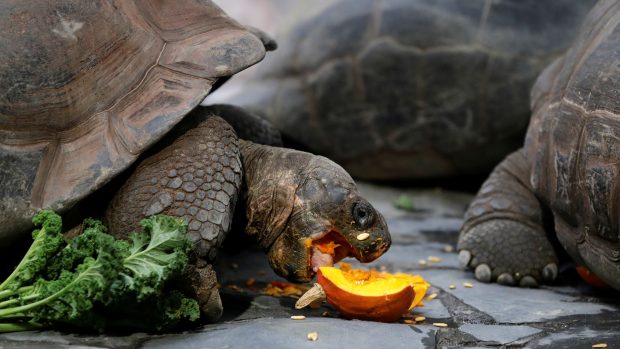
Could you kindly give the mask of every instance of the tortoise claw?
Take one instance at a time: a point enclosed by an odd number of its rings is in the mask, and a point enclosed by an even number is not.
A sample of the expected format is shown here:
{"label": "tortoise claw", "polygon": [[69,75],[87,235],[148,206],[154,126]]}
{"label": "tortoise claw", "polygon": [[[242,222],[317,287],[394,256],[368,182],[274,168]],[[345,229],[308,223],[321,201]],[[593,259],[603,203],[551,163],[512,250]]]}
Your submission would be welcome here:
{"label": "tortoise claw", "polygon": [[558,275],[558,268],[557,264],[553,263],[550,263],[543,268],[542,275],[544,280],[547,281],[552,281],[556,279]]}
{"label": "tortoise claw", "polygon": [[538,287],[538,283],[535,278],[532,278],[534,277],[527,275],[529,276],[525,276],[520,280],[519,285],[519,286],[524,287],[528,287],[533,288]]}
{"label": "tortoise claw", "polygon": [[507,273],[502,273],[504,274],[499,275],[497,279],[497,283],[502,285],[509,286],[514,286],[515,284],[515,280],[513,276],[511,274]]}
{"label": "tortoise claw", "polygon": [[466,269],[471,259],[471,252],[467,250],[460,250],[458,258],[459,264],[462,269]]}
{"label": "tortoise claw", "polygon": [[479,264],[475,269],[475,275],[476,279],[482,282],[488,283],[491,282],[492,274],[492,272],[490,268],[487,264]]}

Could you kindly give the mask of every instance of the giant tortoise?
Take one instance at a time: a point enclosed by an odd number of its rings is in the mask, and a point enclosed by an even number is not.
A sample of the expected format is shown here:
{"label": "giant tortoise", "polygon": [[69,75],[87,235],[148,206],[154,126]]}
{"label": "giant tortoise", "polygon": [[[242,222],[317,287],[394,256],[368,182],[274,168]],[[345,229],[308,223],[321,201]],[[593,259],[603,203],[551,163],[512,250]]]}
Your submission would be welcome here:
{"label": "giant tortoise", "polygon": [[[257,31],[249,31],[227,16],[209,0],[156,1],[70,0],[47,2],[12,0],[0,4],[0,241],[9,243],[30,229],[29,219],[38,209],[47,208],[62,212],[75,212],[85,198],[106,185],[105,191],[118,190],[103,216],[113,235],[126,236],[144,216],[162,213],[185,217],[198,260],[189,278],[207,318],[215,320],[222,312],[215,276],[210,265],[230,225],[235,206],[245,209],[246,231],[260,243],[277,273],[294,281],[309,280],[319,266],[331,264],[349,255],[369,262],[383,253],[391,244],[384,218],[359,194],[351,177],[340,167],[325,158],[301,152],[243,141],[220,115],[243,129],[253,125],[268,131],[265,125],[233,107],[194,108],[220,80],[261,60],[270,42]],[[331,254],[322,253],[315,244],[336,240],[340,246]],[[123,178],[123,183],[110,187],[112,177]],[[361,241],[354,238],[361,233],[369,233],[371,238]],[[246,137],[261,140],[249,127]]]}
{"label": "giant tortoise", "polygon": [[[355,177],[377,180],[415,179],[468,175],[487,175],[502,158],[519,147],[529,119],[528,93],[538,73],[569,46],[583,18],[595,0],[384,0],[332,0],[334,4],[303,22],[292,26],[291,31],[275,33],[281,48],[256,68],[256,73],[237,90],[221,97],[267,116],[294,146],[324,155],[340,164]],[[299,17],[312,10],[307,7],[324,7],[325,0],[311,3],[299,2],[300,11],[288,5],[285,9]],[[291,26],[289,21],[283,24],[286,30]],[[278,4],[284,1],[269,0]]]}
{"label": "giant tortoise", "polygon": [[473,268],[478,279],[486,282],[495,281],[502,284],[532,286],[555,279],[558,274],[558,256],[565,250],[577,266],[586,268],[612,287],[620,290],[620,223],[619,219],[620,175],[620,2],[616,0],[605,0],[599,2],[588,15],[575,42],[565,55],[555,61],[542,72],[532,90],[532,104],[533,113],[523,148],[510,155],[498,165],[482,187],[466,214],[466,220],[459,239],[460,259],[463,265]]}

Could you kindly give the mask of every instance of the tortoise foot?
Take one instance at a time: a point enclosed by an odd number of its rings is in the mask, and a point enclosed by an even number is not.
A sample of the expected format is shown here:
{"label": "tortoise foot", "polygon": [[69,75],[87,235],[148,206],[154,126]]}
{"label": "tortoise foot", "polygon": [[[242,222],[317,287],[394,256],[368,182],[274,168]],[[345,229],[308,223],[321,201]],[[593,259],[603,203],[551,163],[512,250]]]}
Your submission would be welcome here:
{"label": "tortoise foot", "polygon": [[211,265],[200,260],[196,263],[191,264],[186,271],[184,280],[185,286],[189,288],[190,292],[198,302],[201,310],[201,318],[207,322],[215,322],[219,320],[223,313],[223,308],[217,285],[217,280],[216,275]]}
{"label": "tortoise foot", "polygon": [[476,279],[483,282],[496,282],[503,285],[527,287],[536,287],[542,283],[548,283],[556,279],[558,272],[558,260],[554,250],[542,229],[533,227],[513,220],[503,219],[496,219],[483,222],[473,226],[461,234],[459,241],[459,261],[462,267],[474,270]]}

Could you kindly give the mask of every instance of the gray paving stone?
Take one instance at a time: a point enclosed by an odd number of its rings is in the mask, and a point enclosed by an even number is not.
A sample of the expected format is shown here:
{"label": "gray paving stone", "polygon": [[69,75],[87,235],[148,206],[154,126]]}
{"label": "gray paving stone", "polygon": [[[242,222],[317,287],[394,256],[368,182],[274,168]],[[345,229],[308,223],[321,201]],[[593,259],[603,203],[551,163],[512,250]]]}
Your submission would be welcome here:
{"label": "gray paving stone", "polygon": [[[404,349],[430,347],[434,346],[434,330],[427,326],[413,329],[406,325],[400,324],[386,324],[353,320],[349,321],[336,319],[316,318],[308,318],[304,320],[295,320],[278,318],[274,319],[265,318],[251,321],[239,322],[209,326],[199,333],[189,333],[150,340],[145,342],[141,348],[146,349],[155,349],[176,347],[185,349],[258,348],[282,349],[299,348],[385,348]],[[308,340],[306,335],[310,332],[318,332],[318,340],[314,342]]]}
{"label": "gray paving stone", "polygon": [[412,215],[403,217],[391,218],[387,218],[393,243],[398,244],[416,244],[428,242],[442,242],[446,244],[452,244],[456,242],[455,237],[459,230],[462,223],[462,218],[444,217],[417,217]]}
{"label": "gray paving stone", "polygon": [[[239,253],[224,252],[216,263],[217,278],[223,286],[221,294],[225,310],[221,323],[203,326],[189,332],[152,335],[140,333],[127,336],[86,335],[66,334],[53,331],[19,333],[0,335],[0,348],[115,348],[271,348],[436,348],[518,347],[529,348],[591,348],[592,344],[604,342],[611,348],[620,348],[620,303],[618,293],[604,294],[591,293],[566,285],[528,289],[515,288],[477,282],[471,272],[463,272],[458,268],[457,253],[445,251],[446,246],[455,247],[463,213],[472,195],[436,190],[405,190],[362,184],[361,189],[373,205],[385,215],[393,238],[393,244],[389,251],[375,262],[363,265],[350,260],[356,266],[420,274],[432,284],[429,293],[438,292],[437,298],[414,310],[414,314],[426,316],[427,321],[414,325],[378,323],[341,319],[327,303],[316,309],[294,310],[295,299],[288,297],[277,298],[261,294],[261,289],[273,281],[285,281],[272,271],[262,250],[250,247]],[[403,193],[413,196],[415,210],[411,212],[396,209],[392,203]],[[319,333],[318,342],[307,341],[306,336],[311,330]],[[289,320],[292,314],[304,314],[308,319],[301,321]],[[446,322],[447,328],[433,327],[432,322]],[[442,261],[428,263],[428,256],[438,256]],[[256,281],[251,288],[245,284],[250,277]],[[474,288],[463,288],[463,282],[471,282]],[[427,260],[426,265],[418,264],[421,259]],[[322,317],[326,311],[332,317]],[[450,290],[451,283],[458,287]]]}
{"label": "gray paving stone", "polygon": [[[487,284],[476,281],[470,272],[466,273],[454,270],[437,270],[432,273],[422,274],[432,284],[450,293],[467,304],[491,316],[497,321],[503,323],[518,323],[541,322],[559,318],[564,316],[600,314],[604,310],[619,312],[615,306],[601,303],[595,301],[591,302],[581,301],[579,297],[554,292],[553,288],[543,289],[530,289],[502,286],[495,284]],[[475,286],[469,289],[462,286],[465,281],[471,283]],[[446,287],[450,284],[454,284],[458,287],[453,290]]]}
{"label": "gray paving stone", "polygon": [[[400,245],[396,244],[392,245],[388,251],[375,262],[365,264],[361,264],[350,261],[353,264],[366,268],[389,266],[391,271],[415,271],[415,273],[421,273],[435,269],[458,268],[458,255],[454,253],[447,253],[443,251],[445,244],[435,243],[428,243],[420,245]],[[441,258],[440,262],[430,262],[427,258],[432,256]],[[419,260],[423,260],[425,264],[421,265]]]}
{"label": "gray paving stone", "polygon": [[459,327],[459,330],[470,334],[479,340],[484,341],[491,341],[503,344],[513,342],[521,338],[530,336],[541,332],[542,330],[528,326],[511,326],[493,325],[471,324],[464,324]]}
{"label": "gray paving stone", "polygon": [[115,349],[136,348],[143,339],[149,335],[142,333],[138,333],[122,336],[98,335],[86,335],[70,334],[53,331],[33,331],[31,332],[25,332],[9,333],[0,335],[0,349],[16,349],[20,348],[29,349],[58,349],[62,348],[79,349],[87,349],[110,348]]}
{"label": "gray paving stone", "polygon": [[40,342],[24,342],[22,343],[11,343],[6,345],[0,344],[0,349],[106,349],[110,347],[94,346],[88,346],[69,344],[59,344]]}
{"label": "gray paving stone", "polygon": [[[412,189],[396,188],[361,182],[357,182],[359,191],[370,200],[374,207],[382,213],[386,219],[390,219],[404,216],[408,217],[417,216],[452,217],[461,218],[473,198],[472,194],[449,191],[440,189]],[[394,202],[402,195],[406,195],[411,198],[414,206],[414,215],[410,212],[398,209],[394,206]]]}
{"label": "gray paving stone", "polygon": [[[451,314],[441,301],[437,300],[430,301],[424,301],[424,307],[417,307],[413,310],[413,314],[425,316],[428,320],[427,322],[431,321],[433,322],[452,318],[451,317]],[[431,290],[429,294],[433,292],[433,290]]]}
{"label": "gray paving stone", "polygon": [[560,348],[581,349],[592,348],[592,345],[603,343],[607,344],[609,349],[620,348],[620,329],[613,329],[605,331],[598,330],[587,327],[579,329],[572,329],[568,331],[563,331],[551,334],[542,338],[531,341],[527,345],[528,348],[549,348],[551,349]]}

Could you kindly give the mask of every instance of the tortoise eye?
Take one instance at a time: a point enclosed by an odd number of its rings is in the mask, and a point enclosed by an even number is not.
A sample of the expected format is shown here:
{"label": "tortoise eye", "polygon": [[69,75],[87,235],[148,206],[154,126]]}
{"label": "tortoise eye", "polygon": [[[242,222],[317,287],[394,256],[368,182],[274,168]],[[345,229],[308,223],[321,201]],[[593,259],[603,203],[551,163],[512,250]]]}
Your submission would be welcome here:
{"label": "tortoise eye", "polygon": [[368,204],[363,202],[359,202],[354,204],[352,212],[353,217],[356,223],[362,228],[366,228],[371,225],[374,221],[374,209]]}

